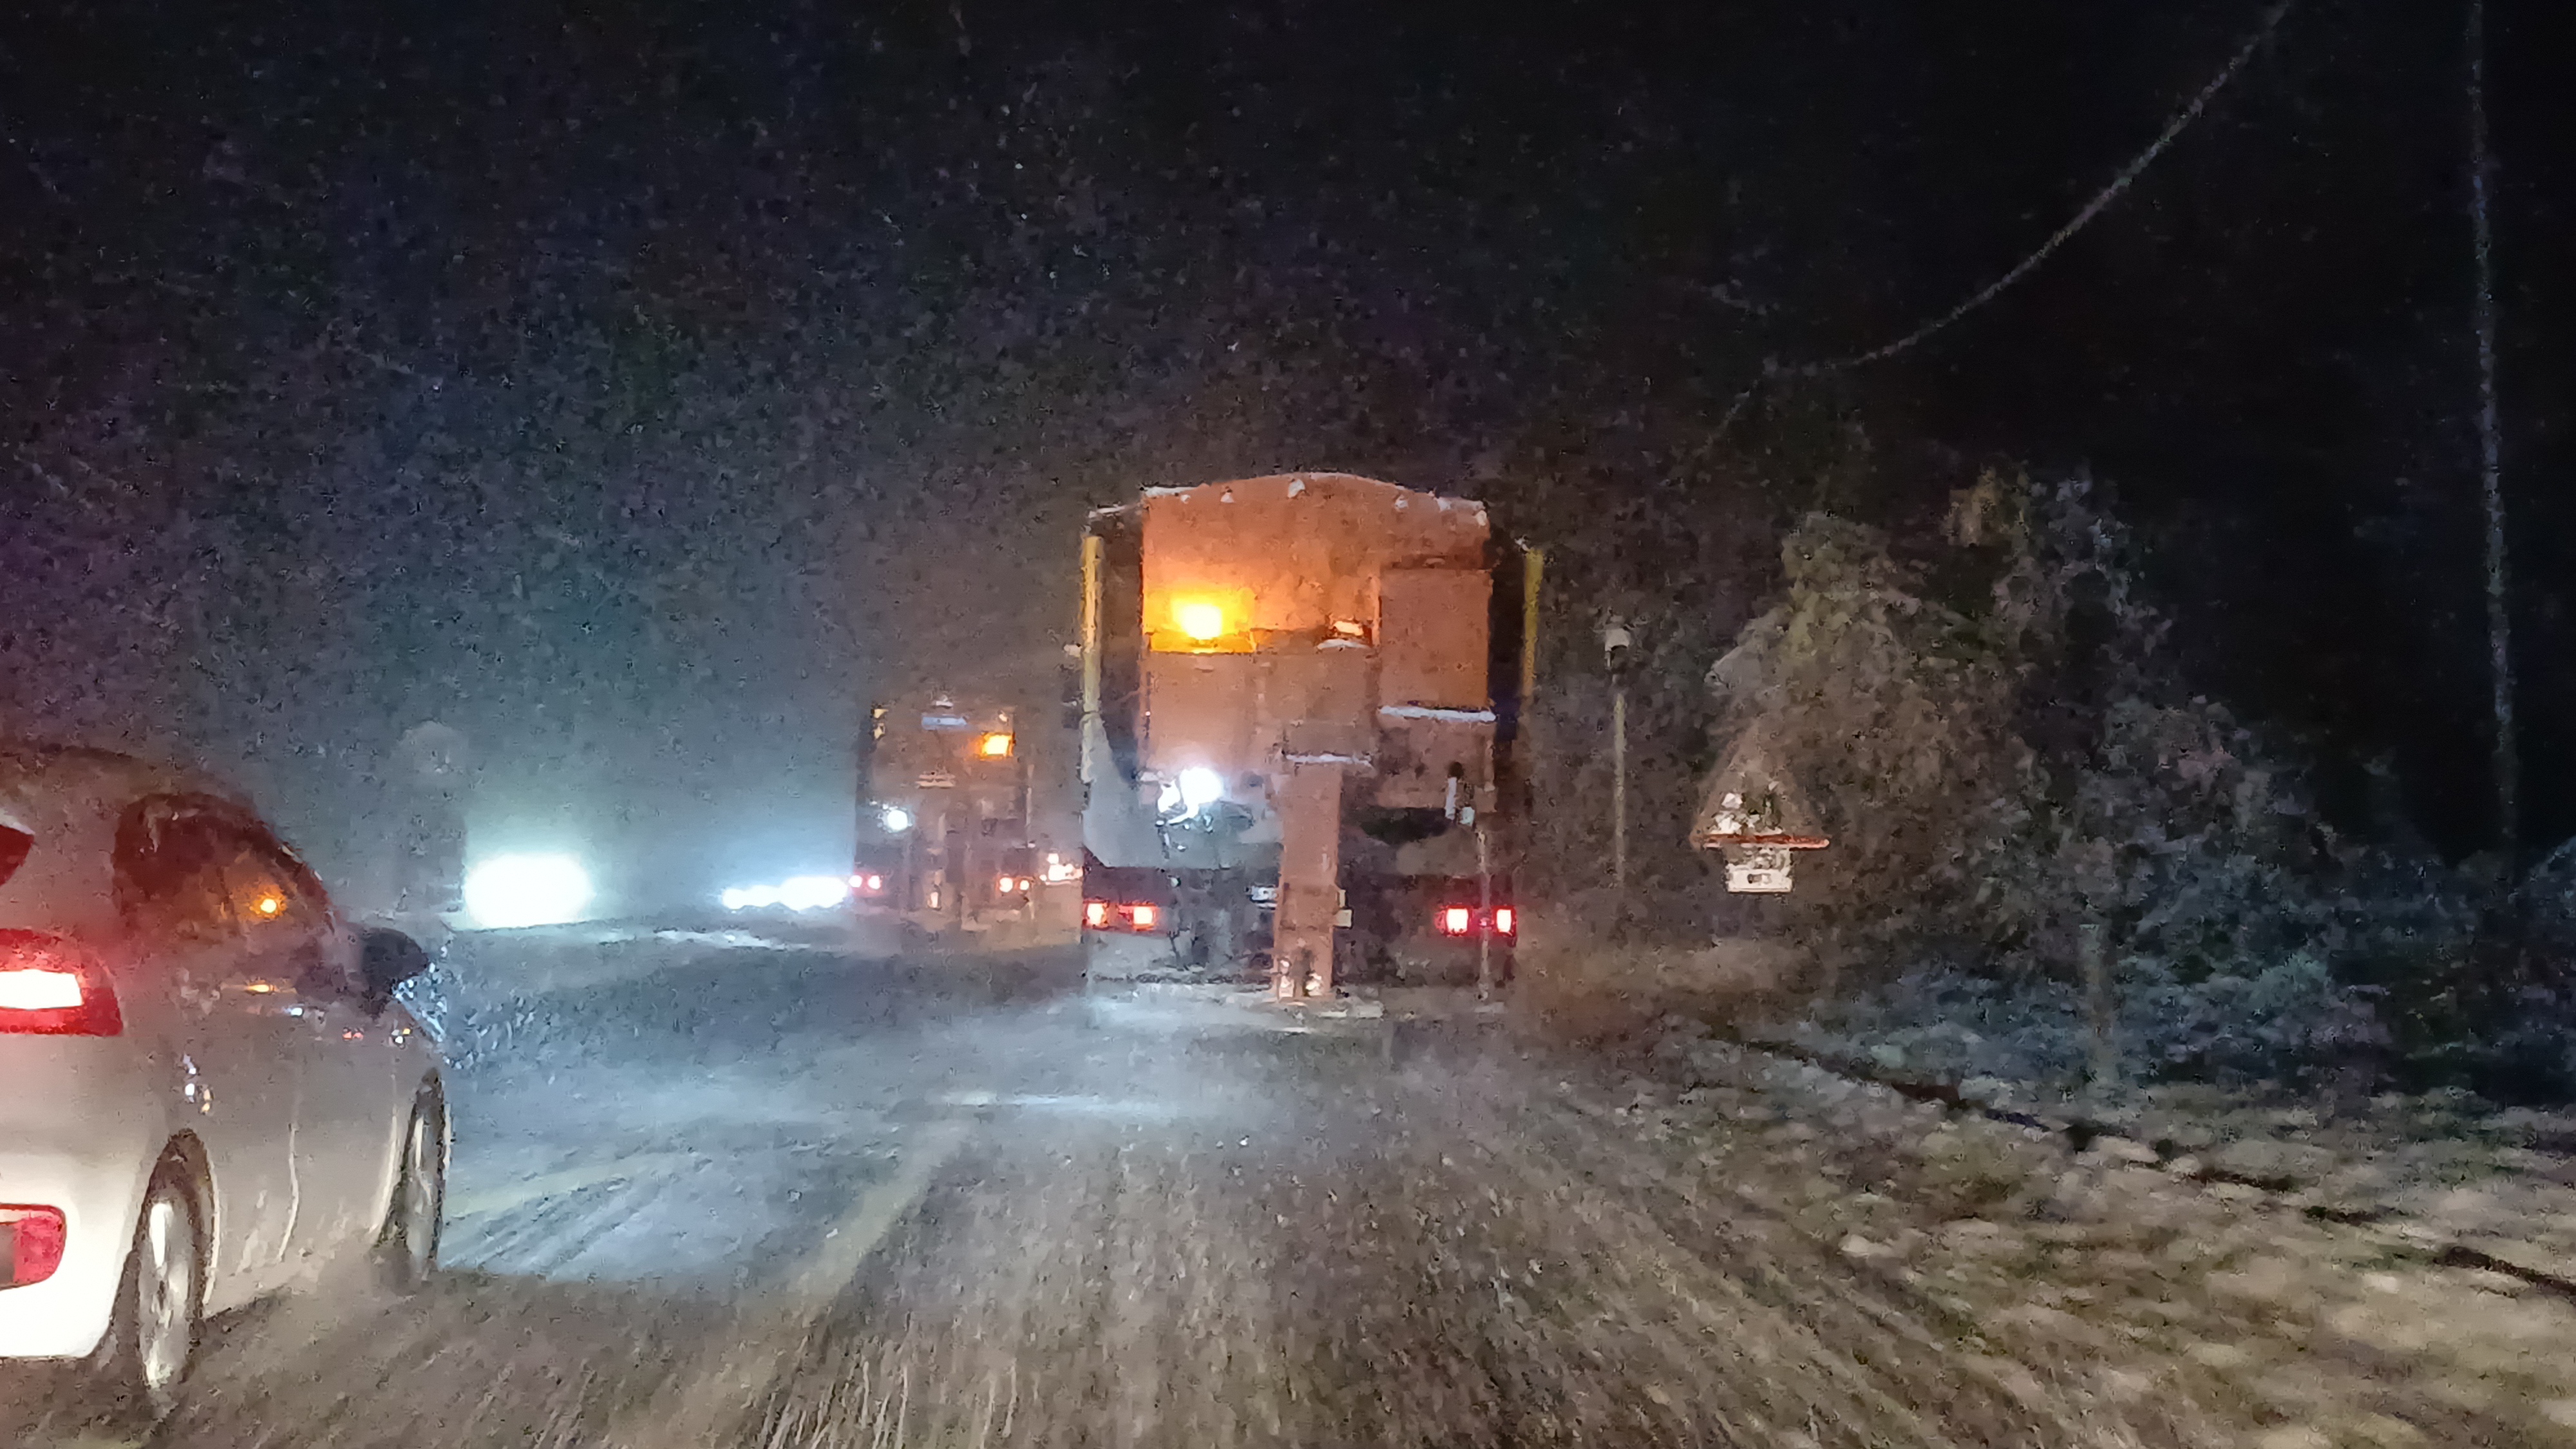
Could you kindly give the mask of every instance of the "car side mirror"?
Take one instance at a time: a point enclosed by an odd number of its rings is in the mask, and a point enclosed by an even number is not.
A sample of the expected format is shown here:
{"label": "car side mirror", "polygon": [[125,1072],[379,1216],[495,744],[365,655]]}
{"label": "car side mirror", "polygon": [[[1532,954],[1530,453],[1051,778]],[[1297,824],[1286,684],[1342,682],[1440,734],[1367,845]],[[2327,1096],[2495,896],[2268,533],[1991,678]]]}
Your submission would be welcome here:
{"label": "car side mirror", "polygon": [[370,927],[361,932],[359,966],[363,985],[370,999],[381,1001],[389,998],[397,986],[428,971],[432,963],[428,953],[417,941],[401,931],[382,927]]}

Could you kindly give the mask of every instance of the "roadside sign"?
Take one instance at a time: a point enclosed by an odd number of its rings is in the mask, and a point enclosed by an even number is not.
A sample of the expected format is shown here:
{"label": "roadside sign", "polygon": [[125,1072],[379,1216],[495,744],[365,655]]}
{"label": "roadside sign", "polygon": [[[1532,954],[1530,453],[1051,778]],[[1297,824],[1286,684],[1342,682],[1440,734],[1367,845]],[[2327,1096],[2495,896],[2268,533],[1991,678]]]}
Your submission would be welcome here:
{"label": "roadside sign", "polygon": [[1731,851],[1727,867],[1727,889],[1732,893],[1790,893],[1792,889],[1792,851],[1785,846],[1750,846]]}

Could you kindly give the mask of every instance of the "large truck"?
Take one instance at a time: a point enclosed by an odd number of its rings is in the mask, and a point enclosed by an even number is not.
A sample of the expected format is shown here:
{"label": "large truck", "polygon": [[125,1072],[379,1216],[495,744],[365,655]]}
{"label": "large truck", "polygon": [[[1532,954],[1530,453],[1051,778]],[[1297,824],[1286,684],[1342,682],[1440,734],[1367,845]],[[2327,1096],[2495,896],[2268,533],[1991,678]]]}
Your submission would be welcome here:
{"label": "large truck", "polygon": [[1084,935],[1091,979],[1264,980],[1281,1001],[1327,1001],[1355,982],[1500,982],[1521,926],[1513,884],[1528,814],[1519,725],[1533,687],[1540,556],[1496,532],[1484,505],[1347,474],[1297,473],[1146,491],[1138,500],[1091,514],[1082,544],[1079,751],[1083,796]]}
{"label": "large truck", "polygon": [[1028,745],[1020,730],[1020,711],[994,701],[932,690],[873,707],[862,759],[860,808],[851,895],[860,910],[892,913],[931,933],[976,932],[1033,921],[1041,914],[1040,899],[1052,884],[1071,881],[1075,868],[1069,860],[1046,861],[1032,834],[1032,785]]}

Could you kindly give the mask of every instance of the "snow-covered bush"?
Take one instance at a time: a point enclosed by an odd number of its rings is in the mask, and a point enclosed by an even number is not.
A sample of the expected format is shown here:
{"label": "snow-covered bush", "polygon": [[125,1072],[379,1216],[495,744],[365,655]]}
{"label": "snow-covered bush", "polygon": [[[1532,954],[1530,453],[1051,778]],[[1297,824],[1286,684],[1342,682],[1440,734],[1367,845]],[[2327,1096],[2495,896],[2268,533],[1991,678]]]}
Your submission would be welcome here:
{"label": "snow-covered bush", "polygon": [[1708,678],[1721,703],[1720,754],[1747,740],[1783,769],[1833,846],[1799,862],[1800,885],[1784,919],[1829,962],[1816,1032],[1871,1040],[1928,1071],[2043,1078],[2073,1075],[2085,1056],[2079,939],[2095,932],[2116,986],[2122,1055],[2145,1072],[2230,1077],[2297,1075],[2398,1061],[2471,1075],[2505,1058],[2576,1081],[2565,1040],[2519,1022],[2576,1023],[2576,997],[2560,963],[2491,960],[2500,896],[2459,870],[2343,839],[2310,809],[2287,753],[2181,682],[2163,645],[2167,622],[2141,595],[2126,535],[2082,478],[2038,486],[1989,476],[1957,498],[1938,544],[1900,549],[1883,534],[1834,517],[1810,516],[1783,544],[1788,596],[1745,630]]}
{"label": "snow-covered bush", "polygon": [[2065,974],[2080,925],[2109,929],[2115,954],[2152,956],[2184,977],[2251,969],[2302,940],[2303,875],[2318,863],[2308,809],[2258,739],[2218,705],[2182,692],[2162,658],[2163,620],[2137,596],[2123,535],[2080,478],[2040,489],[1989,477],[1957,499],[1942,548],[1903,558],[1879,532],[1823,515],[1808,518],[1783,545],[1789,594],[1710,673],[1726,710],[1721,733],[1758,736],[1811,804],[1835,844],[1812,863],[1816,889],[1800,893],[1797,922],[1875,980],[1945,952],[2027,973]]}
{"label": "snow-covered bush", "polygon": [[2340,983],[2325,959],[2303,949],[2242,975],[2220,972],[2185,981],[2157,958],[2134,959],[2120,981],[2119,1044],[2126,1058],[2149,1074],[2181,1073],[2220,1080],[2302,1075],[2375,1053],[2388,1039],[2375,1013],[2373,991]]}
{"label": "snow-covered bush", "polygon": [[2080,994],[2065,983],[2039,978],[2005,980],[1953,969],[1908,971],[1880,987],[1813,1004],[1810,1015],[1790,1032],[1795,1044],[1819,1055],[1937,1080],[1959,1081],[1979,1077],[2051,1082],[2073,1080],[2084,1068],[2089,1046]]}
{"label": "snow-covered bush", "polygon": [[[2223,1081],[2292,1078],[2323,1072],[2379,1045],[2386,1037],[2373,1010],[2375,993],[2340,983],[2325,962],[2309,953],[2295,953],[2249,976],[2214,974],[2186,983],[2152,958],[2126,961],[2117,975],[2116,1046],[2130,1078],[2182,1076]],[[1910,972],[1842,1001],[1818,1002],[1790,1034],[1797,1045],[1824,1056],[1948,1082],[1985,1077],[2072,1086],[2085,1077],[2092,1045],[2082,992],[2070,983],[2036,975],[2004,979],[1943,968]]]}

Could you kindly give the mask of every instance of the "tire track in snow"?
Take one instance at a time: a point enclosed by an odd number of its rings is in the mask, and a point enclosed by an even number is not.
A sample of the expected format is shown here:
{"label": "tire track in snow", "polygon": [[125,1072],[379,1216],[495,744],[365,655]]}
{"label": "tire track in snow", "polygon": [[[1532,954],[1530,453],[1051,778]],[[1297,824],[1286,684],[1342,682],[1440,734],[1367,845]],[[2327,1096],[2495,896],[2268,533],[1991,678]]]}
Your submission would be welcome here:
{"label": "tire track in snow", "polygon": [[791,1372],[802,1359],[801,1347],[888,1235],[922,1200],[940,1173],[969,1140],[973,1119],[952,1116],[926,1124],[906,1147],[896,1172],[865,1189],[788,1275],[784,1287],[748,1305],[739,1317],[737,1331],[725,1334],[675,1374],[667,1389],[611,1423],[602,1439],[613,1449],[701,1449],[738,1440],[779,1374]]}

